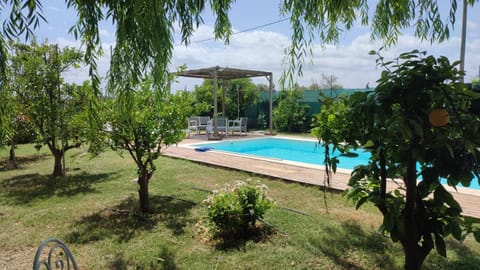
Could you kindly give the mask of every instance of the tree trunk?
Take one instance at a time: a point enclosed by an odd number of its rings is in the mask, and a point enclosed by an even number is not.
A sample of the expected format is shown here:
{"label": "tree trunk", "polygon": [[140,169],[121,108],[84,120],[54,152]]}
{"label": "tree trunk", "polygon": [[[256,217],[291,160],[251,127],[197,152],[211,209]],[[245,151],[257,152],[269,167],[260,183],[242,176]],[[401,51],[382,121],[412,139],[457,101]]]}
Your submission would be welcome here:
{"label": "tree trunk", "polygon": [[380,176],[380,202],[376,204],[379,209],[385,217],[388,213],[388,209],[386,206],[386,200],[387,180],[387,173],[386,160],[383,146],[381,146],[381,149],[379,155]]}
{"label": "tree trunk", "polygon": [[63,177],[65,174],[64,165],[66,164],[63,164],[63,155],[64,155],[63,151],[57,151],[53,153],[54,155],[54,165],[53,176],[58,177]]}
{"label": "tree trunk", "polygon": [[386,161],[385,157],[384,148],[382,145],[382,147],[379,154],[380,176],[380,197],[382,200],[383,201],[384,200],[386,195],[387,177]]}
{"label": "tree trunk", "polygon": [[418,244],[418,232],[415,220],[417,192],[416,187],[416,161],[412,154],[411,150],[407,163],[407,171],[405,180],[406,188],[406,197],[404,218],[405,226],[405,235],[401,242],[404,250],[405,258],[405,270],[420,270],[425,258],[421,248]]}
{"label": "tree trunk", "polygon": [[15,151],[15,143],[13,139],[12,138],[9,154],[9,161],[13,168],[17,168],[17,165]]}
{"label": "tree trunk", "polygon": [[138,183],[139,185],[139,201],[140,211],[143,213],[147,213],[150,211],[149,206],[149,194],[148,190],[149,178],[150,178],[146,170],[141,170],[141,175],[139,175]]}

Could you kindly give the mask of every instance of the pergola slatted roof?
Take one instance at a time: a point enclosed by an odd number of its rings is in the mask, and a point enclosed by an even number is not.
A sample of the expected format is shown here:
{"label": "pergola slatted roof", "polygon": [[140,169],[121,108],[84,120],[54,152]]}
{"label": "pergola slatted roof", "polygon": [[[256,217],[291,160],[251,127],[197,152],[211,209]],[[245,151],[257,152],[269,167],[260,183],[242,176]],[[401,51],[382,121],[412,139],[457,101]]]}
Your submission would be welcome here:
{"label": "pergola slatted roof", "polygon": [[222,67],[216,66],[214,67],[206,68],[191,70],[187,70],[176,74],[179,76],[197,78],[209,79],[213,79],[213,75],[216,71],[217,75],[217,79],[225,79],[225,80],[241,78],[246,78],[266,76],[272,75],[272,73],[270,72],[251,70]]}

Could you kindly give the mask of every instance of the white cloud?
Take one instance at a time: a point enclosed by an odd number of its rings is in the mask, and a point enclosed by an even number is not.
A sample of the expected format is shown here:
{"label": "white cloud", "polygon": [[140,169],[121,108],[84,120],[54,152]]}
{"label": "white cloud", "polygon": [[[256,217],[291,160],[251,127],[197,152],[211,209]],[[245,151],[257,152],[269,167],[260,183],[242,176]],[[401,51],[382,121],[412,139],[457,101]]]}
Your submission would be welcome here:
{"label": "white cloud", "polygon": [[[236,34],[232,36],[228,45],[224,45],[222,41],[208,41],[190,44],[188,47],[176,45],[172,62],[171,69],[182,64],[186,64],[188,69],[193,69],[217,66],[225,66],[237,68],[271,71],[274,73],[274,77],[278,79],[282,70],[283,51],[289,43],[289,39],[285,36],[274,32],[256,31],[252,32]],[[202,80],[195,80],[179,78],[180,82],[173,85],[173,89],[186,87],[193,90],[193,84],[201,84]],[[201,34],[193,36],[192,41],[203,39],[198,37],[212,37],[205,33],[211,33],[212,29],[204,26]],[[266,79],[260,78],[255,81],[257,83],[266,83]]]}
{"label": "white cloud", "polygon": [[476,36],[480,35],[478,33],[479,28],[478,23],[474,21],[468,20],[467,23],[467,31],[472,34],[475,34]]}
{"label": "white cloud", "polygon": [[466,47],[466,57],[465,70],[467,71],[466,78],[466,82],[470,81],[475,77],[480,77],[480,54],[478,53],[480,50],[480,38],[475,39],[469,42],[468,43]]}
{"label": "white cloud", "polygon": [[104,28],[100,29],[99,28],[99,33],[101,38],[111,38],[112,36],[112,34],[106,29],[102,29]]}
{"label": "white cloud", "polygon": [[[275,83],[278,87],[278,80],[284,70],[285,49],[290,45],[290,38],[283,34],[267,31],[255,31],[242,33],[232,36],[229,44],[225,44],[221,41],[215,41],[193,42],[197,40],[202,40],[212,37],[212,27],[202,26],[191,39],[193,43],[186,47],[182,45],[176,45],[170,67],[170,71],[181,65],[186,64],[188,69],[211,67],[216,65],[273,72]],[[348,43],[337,46],[327,45],[322,47],[318,44],[313,47],[313,57],[307,57],[303,67],[303,77],[295,79],[299,84],[307,86],[314,82],[321,82],[321,74],[332,75],[338,76],[338,82],[346,88],[363,88],[367,83],[374,87],[382,69],[376,66],[376,57],[368,54],[369,50],[378,50],[382,44],[378,42],[371,42],[369,32],[357,37]],[[401,35],[397,45],[381,52],[387,61],[393,59],[401,53],[415,49],[426,50],[428,54],[447,56],[453,62],[459,58],[460,39],[454,36],[447,41],[440,44],[431,44],[427,42],[422,42],[412,35]],[[467,72],[466,81],[478,75],[478,66],[480,62],[480,38],[473,39],[467,40],[466,61],[465,67]],[[68,72],[65,76],[68,82],[80,83],[88,79],[88,68],[82,67],[81,69]],[[104,43],[105,55],[98,60],[98,67],[100,75],[105,75],[109,67],[110,61],[109,53],[112,43]],[[194,85],[203,83],[201,79],[194,79],[180,78],[178,83],[172,85],[173,90],[186,88],[192,90]],[[54,41],[62,46],[71,46],[80,47],[80,42],[63,38],[59,38]],[[268,83],[264,78],[256,78],[254,83]]]}
{"label": "white cloud", "polygon": [[[82,65],[78,69],[71,68],[63,74],[65,81],[69,83],[81,84],[85,81],[90,79],[89,74],[89,70],[88,66]],[[97,66],[98,74],[103,77],[106,76],[110,66],[110,47],[114,45],[113,43],[102,43],[103,55],[98,58],[97,62]],[[61,37],[56,39],[55,39],[54,43],[58,44],[62,48],[68,46],[78,48],[81,50],[84,50],[84,45],[83,47],[80,41],[68,39]]]}
{"label": "white cloud", "polygon": [[57,44],[61,47],[65,47],[68,46],[77,48],[81,48],[81,42],[77,40],[68,39],[64,37],[58,37],[52,42],[56,44]]}
{"label": "white cloud", "polygon": [[[284,51],[290,41],[287,36],[267,31],[248,32],[233,36],[229,45],[224,45],[217,42],[204,42],[193,44],[189,47],[176,48],[174,54],[172,65],[187,64],[188,68],[197,68],[208,67],[217,65],[260,70],[272,71],[276,79],[280,78],[283,68]],[[369,34],[367,33],[356,38],[349,43],[338,46],[327,45],[323,46],[317,45],[313,46],[313,56],[307,58],[303,66],[303,78],[297,78],[299,84],[309,86],[312,82],[321,80],[321,74],[335,74],[339,79],[339,83],[348,88],[363,88],[368,82],[371,87],[380,76],[381,69],[376,66],[376,57],[368,54],[369,50],[378,50],[382,44],[378,42],[371,43]],[[397,45],[382,51],[382,55],[387,60],[392,60],[402,53],[417,49],[421,51],[425,50],[429,54],[436,56],[446,56],[454,63],[459,57],[460,38],[453,36],[448,41],[438,44],[432,44],[427,41],[421,41],[414,36],[405,34],[399,37]],[[479,60],[480,39],[467,41],[466,62],[467,80],[477,74]],[[189,89],[193,89],[193,84],[201,84],[201,79],[194,82],[179,84],[183,89],[187,84]]]}

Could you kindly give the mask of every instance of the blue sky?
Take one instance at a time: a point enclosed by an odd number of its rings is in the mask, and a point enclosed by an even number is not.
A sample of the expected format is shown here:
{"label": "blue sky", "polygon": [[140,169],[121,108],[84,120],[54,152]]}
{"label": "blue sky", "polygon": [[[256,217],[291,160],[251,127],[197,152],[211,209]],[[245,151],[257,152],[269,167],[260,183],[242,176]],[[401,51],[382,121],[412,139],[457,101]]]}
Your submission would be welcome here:
{"label": "blue sky", "polygon": [[[194,42],[212,37],[214,19],[209,11],[204,14],[205,24],[200,27],[191,39],[192,43],[187,47],[178,44],[175,48],[171,65],[171,69],[183,64],[192,69],[215,66],[223,66],[268,71],[273,72],[275,81],[279,79],[284,68],[285,49],[290,43],[290,23],[286,21],[232,36],[229,44],[212,40],[201,42]],[[338,82],[346,88],[362,88],[368,83],[373,87],[381,71],[375,66],[375,57],[367,54],[371,50],[376,50],[381,46],[381,42],[371,43],[368,28],[357,26],[352,30],[341,35],[339,45],[314,46],[314,54],[310,61],[304,64],[304,76],[297,79],[298,83],[307,86],[315,82],[321,83],[321,74],[338,76]],[[284,19],[279,12],[280,0],[237,0],[232,7],[230,17],[235,32],[240,31]],[[37,33],[40,40],[46,39],[50,42],[62,45],[81,46],[67,30],[75,23],[76,17],[72,10],[67,10],[63,0],[49,0],[44,2],[43,8],[48,24],[43,23]],[[406,51],[417,49],[426,50],[429,54],[446,56],[452,61],[459,59],[460,44],[461,16],[459,9],[457,16],[457,24],[449,40],[440,44],[431,44],[427,42],[421,42],[407,31],[401,36],[397,45],[384,52],[386,58],[391,59]],[[479,75],[480,53],[480,2],[468,10],[468,25],[465,69],[467,82]],[[106,49],[114,44],[114,28],[108,21],[100,25],[102,43]],[[86,68],[67,73],[67,81],[79,83],[88,78]],[[203,83],[198,79],[180,79],[179,83],[173,85],[173,89],[193,89],[193,85]],[[108,69],[109,59],[107,54],[99,62],[100,71],[104,73]],[[254,79],[254,83],[268,83],[264,78]],[[451,1],[438,1],[448,6]],[[373,0],[370,6],[375,5]],[[458,0],[460,7],[462,2]]]}

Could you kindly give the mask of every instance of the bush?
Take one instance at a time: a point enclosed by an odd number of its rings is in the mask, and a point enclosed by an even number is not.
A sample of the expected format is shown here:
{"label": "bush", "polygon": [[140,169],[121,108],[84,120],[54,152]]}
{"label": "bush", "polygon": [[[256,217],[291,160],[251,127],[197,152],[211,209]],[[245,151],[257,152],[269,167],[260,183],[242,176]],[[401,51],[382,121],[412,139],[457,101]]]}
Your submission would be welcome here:
{"label": "bush", "polygon": [[472,90],[478,92],[480,91],[480,77],[474,77],[476,78],[472,79],[471,86],[472,86]]}
{"label": "bush", "polygon": [[232,186],[227,184],[221,189],[215,191],[204,201],[208,208],[208,219],[213,228],[215,235],[246,236],[256,228],[255,224],[257,220],[262,219],[267,210],[274,206],[274,201],[267,196],[267,186],[258,182],[253,184],[248,180],[246,181],[238,181]]}
{"label": "bush", "polygon": [[266,115],[262,112],[261,111],[258,115],[257,120],[257,128],[259,129],[263,129],[267,127]]}
{"label": "bush", "polygon": [[308,114],[310,106],[303,103],[303,92],[296,90],[284,90],[280,92],[281,93],[277,101],[279,103],[273,111],[273,122],[275,127],[278,131],[297,132],[305,132],[308,128]]}

